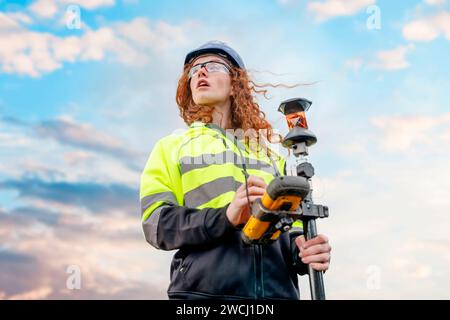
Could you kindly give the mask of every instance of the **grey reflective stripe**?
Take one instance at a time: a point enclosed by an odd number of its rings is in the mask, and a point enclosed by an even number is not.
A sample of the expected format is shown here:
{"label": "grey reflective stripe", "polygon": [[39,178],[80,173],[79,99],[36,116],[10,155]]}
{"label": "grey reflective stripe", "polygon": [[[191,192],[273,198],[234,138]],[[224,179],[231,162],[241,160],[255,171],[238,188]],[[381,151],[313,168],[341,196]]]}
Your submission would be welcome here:
{"label": "grey reflective stripe", "polygon": [[175,196],[172,192],[160,192],[162,193],[158,193],[146,196],[145,197],[141,199],[141,215],[143,215],[146,210],[154,203],[158,201],[165,201],[169,203],[175,204],[179,204],[178,203]]}
{"label": "grey reflective stripe", "polygon": [[202,185],[184,194],[185,205],[189,207],[197,207],[217,197],[224,193],[231,191],[235,191],[242,184],[230,176],[216,179],[210,182],[205,183]]}
{"label": "grey reflective stripe", "polygon": [[[233,163],[237,165],[241,165],[242,163],[241,157],[231,150],[229,150],[216,154],[204,154],[199,156],[193,157],[182,157],[180,160],[181,169],[181,173],[184,174],[188,172],[193,170],[207,167],[210,165],[218,165],[228,163]],[[268,173],[272,175],[276,173],[276,169],[273,168],[273,166],[265,162],[256,159],[248,158],[244,158],[245,164],[247,169],[251,169],[260,170]]]}
{"label": "grey reflective stripe", "polygon": [[162,210],[163,209],[170,206],[166,205],[163,205],[155,209],[152,213],[147,219],[142,222],[142,225],[145,237],[148,243],[149,243],[156,248],[159,249],[159,247],[157,241],[157,232],[160,214]]}
{"label": "grey reflective stripe", "polygon": [[298,227],[294,226],[296,227],[292,227],[289,231],[290,234],[294,234],[303,235],[304,233],[302,228]]}

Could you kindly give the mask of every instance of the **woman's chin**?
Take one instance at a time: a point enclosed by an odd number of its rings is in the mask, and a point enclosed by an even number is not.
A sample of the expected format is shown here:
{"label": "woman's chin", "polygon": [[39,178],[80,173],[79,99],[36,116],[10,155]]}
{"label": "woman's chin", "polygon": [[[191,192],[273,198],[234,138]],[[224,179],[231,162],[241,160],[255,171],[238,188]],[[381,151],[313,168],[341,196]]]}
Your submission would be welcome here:
{"label": "woman's chin", "polygon": [[198,99],[194,99],[194,101],[197,105],[202,106],[208,106],[213,105],[218,103],[217,99],[213,99],[208,97],[199,97]]}

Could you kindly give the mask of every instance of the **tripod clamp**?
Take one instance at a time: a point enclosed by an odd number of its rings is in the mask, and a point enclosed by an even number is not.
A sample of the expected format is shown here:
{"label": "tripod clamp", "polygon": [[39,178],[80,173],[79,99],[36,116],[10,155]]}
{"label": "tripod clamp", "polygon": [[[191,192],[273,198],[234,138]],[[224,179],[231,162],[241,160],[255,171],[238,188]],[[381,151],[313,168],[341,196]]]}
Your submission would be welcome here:
{"label": "tripod clamp", "polygon": [[[314,204],[311,199],[311,191],[306,198],[302,202],[302,213],[299,219],[302,220],[322,218],[327,218],[329,215],[329,211],[327,206],[322,205]],[[296,169],[297,169],[297,175],[305,178],[309,180],[314,176],[314,167],[308,162],[303,162],[298,165]]]}

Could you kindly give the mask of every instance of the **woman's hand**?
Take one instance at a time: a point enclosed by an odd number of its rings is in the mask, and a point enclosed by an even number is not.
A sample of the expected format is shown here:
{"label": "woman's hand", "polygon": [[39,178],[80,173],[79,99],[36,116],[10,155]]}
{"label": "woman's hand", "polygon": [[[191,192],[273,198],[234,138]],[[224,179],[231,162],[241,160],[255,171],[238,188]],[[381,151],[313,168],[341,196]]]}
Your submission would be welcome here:
{"label": "woman's hand", "polygon": [[303,235],[296,238],[295,240],[296,244],[300,251],[299,256],[304,264],[311,264],[312,269],[319,271],[325,271],[329,268],[331,247],[328,242],[328,238],[324,235],[320,234],[312,239],[306,241]]}
{"label": "woman's hand", "polygon": [[[248,207],[248,202],[246,192],[245,183],[243,183],[237,190],[234,198],[228,207],[226,214],[229,221],[235,226],[248,222],[247,221],[250,217],[251,213]],[[251,205],[256,199],[257,199],[262,197],[265,191],[266,184],[262,178],[255,176],[249,176],[247,180],[248,186],[248,192]]]}

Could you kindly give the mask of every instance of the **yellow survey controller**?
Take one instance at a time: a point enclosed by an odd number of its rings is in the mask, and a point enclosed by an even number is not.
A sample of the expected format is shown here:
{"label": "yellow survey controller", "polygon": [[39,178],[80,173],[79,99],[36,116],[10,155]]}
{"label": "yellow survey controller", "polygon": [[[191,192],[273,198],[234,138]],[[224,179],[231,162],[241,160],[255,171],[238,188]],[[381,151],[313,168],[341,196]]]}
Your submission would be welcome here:
{"label": "yellow survey controller", "polygon": [[252,214],[242,231],[242,238],[246,244],[266,244],[277,240],[281,233],[289,230],[294,222],[301,215],[301,202],[308,194],[310,190],[309,182],[306,178],[298,176],[285,176],[281,177],[277,177],[270,182],[262,198],[255,201],[252,206]]}

